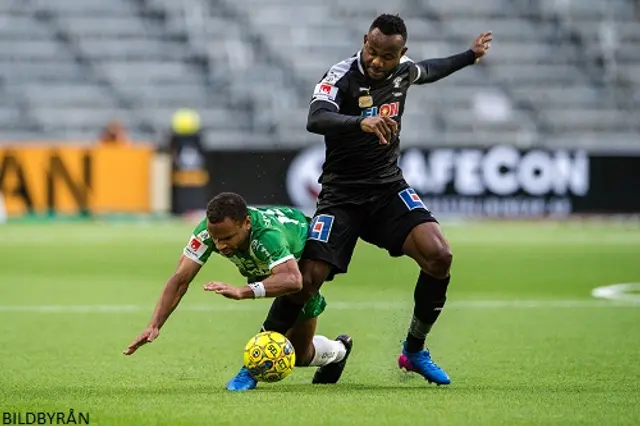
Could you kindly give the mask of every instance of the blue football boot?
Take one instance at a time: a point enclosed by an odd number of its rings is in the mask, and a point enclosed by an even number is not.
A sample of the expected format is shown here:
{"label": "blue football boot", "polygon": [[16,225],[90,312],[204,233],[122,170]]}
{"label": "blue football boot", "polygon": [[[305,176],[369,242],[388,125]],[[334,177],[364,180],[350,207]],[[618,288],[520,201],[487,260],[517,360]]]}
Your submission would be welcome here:
{"label": "blue football boot", "polygon": [[237,374],[237,375],[230,380],[226,385],[226,389],[230,391],[245,391],[254,389],[257,385],[257,381],[252,377],[248,369],[243,366]]}
{"label": "blue football boot", "polygon": [[436,364],[432,361],[429,350],[424,349],[418,352],[407,352],[406,347],[406,342],[403,342],[403,348],[398,360],[398,367],[409,372],[414,372],[419,374],[425,378],[430,383],[435,383],[438,385],[447,385],[451,383],[449,376]]}

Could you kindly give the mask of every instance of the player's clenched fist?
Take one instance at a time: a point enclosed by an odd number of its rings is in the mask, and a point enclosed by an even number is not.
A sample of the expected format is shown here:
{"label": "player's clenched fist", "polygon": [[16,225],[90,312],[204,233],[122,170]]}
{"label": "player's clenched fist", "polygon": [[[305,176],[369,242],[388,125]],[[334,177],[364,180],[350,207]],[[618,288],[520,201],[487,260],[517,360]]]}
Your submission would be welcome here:
{"label": "player's clenched fist", "polygon": [[360,126],[363,131],[376,134],[378,136],[380,143],[384,145],[388,144],[391,139],[398,131],[398,125],[396,121],[389,117],[376,116],[378,117],[367,117],[361,121]]}
{"label": "player's clenched fist", "polygon": [[122,352],[126,355],[130,355],[134,353],[137,349],[145,344],[154,341],[158,337],[159,333],[159,329],[156,327],[147,327],[141,334],[137,336],[131,344]]}

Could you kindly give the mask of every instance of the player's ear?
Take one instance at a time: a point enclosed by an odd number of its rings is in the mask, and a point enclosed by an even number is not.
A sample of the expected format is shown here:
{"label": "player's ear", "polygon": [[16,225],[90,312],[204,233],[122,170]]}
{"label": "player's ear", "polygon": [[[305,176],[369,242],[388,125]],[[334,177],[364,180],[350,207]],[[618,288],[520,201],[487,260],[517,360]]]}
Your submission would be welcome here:
{"label": "player's ear", "polygon": [[406,47],[404,47],[401,52],[401,57],[405,55],[408,50],[408,48]]}
{"label": "player's ear", "polygon": [[368,40],[368,34],[365,34],[363,38],[363,44],[366,45]]}

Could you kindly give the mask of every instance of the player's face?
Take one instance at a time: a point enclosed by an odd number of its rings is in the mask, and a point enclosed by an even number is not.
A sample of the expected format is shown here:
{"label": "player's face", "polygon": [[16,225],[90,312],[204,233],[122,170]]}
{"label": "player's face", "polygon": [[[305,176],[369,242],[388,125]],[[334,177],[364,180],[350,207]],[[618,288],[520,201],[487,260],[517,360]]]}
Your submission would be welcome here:
{"label": "player's face", "polygon": [[222,222],[216,223],[208,222],[207,226],[209,234],[216,246],[216,248],[223,256],[230,257],[239,252],[243,252],[248,250],[249,240],[249,236],[251,228],[251,223],[248,217],[243,221],[239,222],[235,221],[227,217]]}
{"label": "player's face", "polygon": [[387,78],[395,69],[399,65],[400,60],[407,50],[405,46],[405,41],[401,35],[392,35],[388,36],[382,33],[378,28],[375,28],[364,36],[364,46],[362,52],[362,58],[365,70],[368,76],[374,80],[381,80]]}

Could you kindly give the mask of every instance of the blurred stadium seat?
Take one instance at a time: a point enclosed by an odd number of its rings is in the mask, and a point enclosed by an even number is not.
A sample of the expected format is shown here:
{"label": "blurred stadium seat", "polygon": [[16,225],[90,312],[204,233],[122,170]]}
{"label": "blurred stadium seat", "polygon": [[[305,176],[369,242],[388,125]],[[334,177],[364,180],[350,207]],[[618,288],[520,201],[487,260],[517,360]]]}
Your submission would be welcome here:
{"label": "blurred stadium seat", "polygon": [[171,111],[183,106],[200,110],[208,146],[297,146],[320,140],[305,130],[306,108],[314,84],[330,65],[354,53],[361,45],[362,35],[377,13],[400,12],[409,27],[409,56],[415,59],[450,55],[466,49],[480,31],[494,30],[495,43],[485,61],[426,88],[412,90],[403,124],[404,145],[493,143],[575,145],[637,145],[640,128],[640,26],[638,3],[630,0],[494,0],[402,1],[391,11],[387,1],[371,0],[364,7],[353,2],[294,0],[9,0],[0,4],[0,123],[3,139],[94,139],[110,118],[123,120],[135,139],[157,139],[168,126]]}

